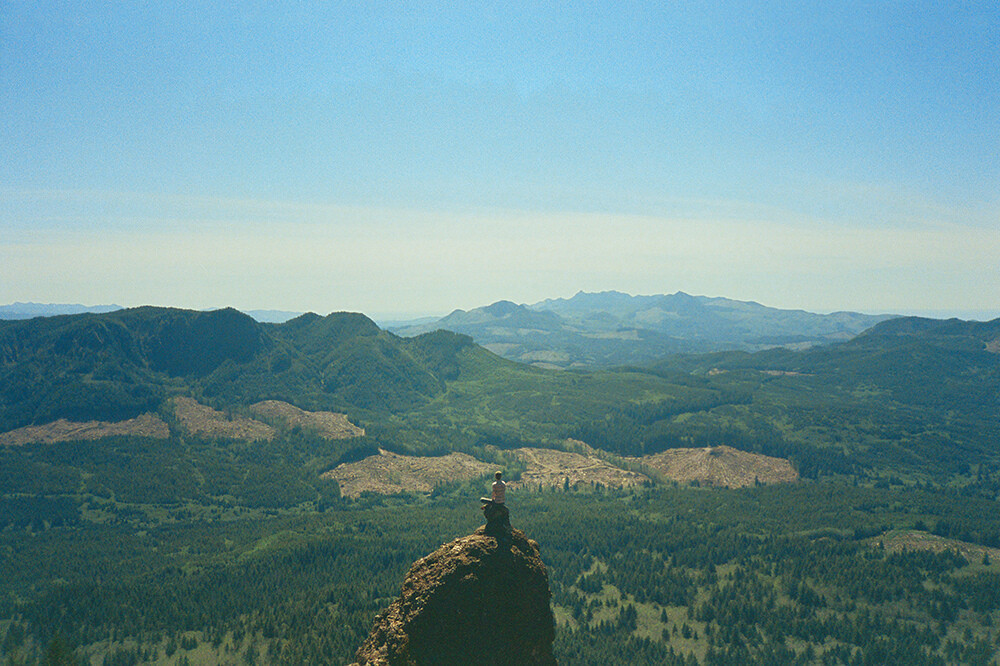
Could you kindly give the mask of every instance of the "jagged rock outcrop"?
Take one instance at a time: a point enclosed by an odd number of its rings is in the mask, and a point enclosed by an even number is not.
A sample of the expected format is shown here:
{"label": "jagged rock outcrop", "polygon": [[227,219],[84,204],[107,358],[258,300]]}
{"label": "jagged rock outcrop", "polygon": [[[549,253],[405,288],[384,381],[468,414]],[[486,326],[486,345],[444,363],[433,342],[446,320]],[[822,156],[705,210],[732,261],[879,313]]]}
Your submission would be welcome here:
{"label": "jagged rock outcrop", "polygon": [[554,666],[556,662],[553,656],[554,625],[546,570],[540,558],[538,545],[516,529],[511,530],[509,538],[488,537],[482,526],[474,534],[454,540],[413,564],[404,581],[401,595],[376,620],[368,638],[356,653],[357,664],[364,666],[392,666],[524,664]]}

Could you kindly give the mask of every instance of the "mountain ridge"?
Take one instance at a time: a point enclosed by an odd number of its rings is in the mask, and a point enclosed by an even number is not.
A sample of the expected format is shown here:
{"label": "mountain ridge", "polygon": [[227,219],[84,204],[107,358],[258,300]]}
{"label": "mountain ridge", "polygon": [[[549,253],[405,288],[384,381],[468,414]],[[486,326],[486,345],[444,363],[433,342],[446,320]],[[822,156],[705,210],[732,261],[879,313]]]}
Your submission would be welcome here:
{"label": "mountain ridge", "polygon": [[477,343],[508,359],[550,367],[587,367],[646,363],[671,353],[698,353],[739,349],[750,351],[778,347],[798,349],[847,340],[873,325],[896,315],[869,315],[844,311],[823,315],[800,310],[782,310],[751,301],[741,301],[720,297],[693,296],[684,292],[636,296],[616,291],[590,293],[582,291],[570,298],[547,299],[531,305],[502,301],[467,311],[459,309],[436,321],[391,327],[392,332],[407,336],[443,329],[471,336]]}
{"label": "mountain ridge", "polygon": [[[177,398],[191,398],[217,411],[247,415],[254,404],[272,399],[302,410],[343,413],[368,434],[358,449],[371,453],[379,446],[400,454],[441,455],[454,451],[483,455],[487,449],[557,448],[569,437],[622,457],[652,454],[669,449],[727,445],[750,452],[789,459],[803,477],[878,467],[891,459],[918,469],[960,471],[959,459],[968,461],[974,450],[987,455],[1000,385],[1000,323],[913,319],[889,320],[848,341],[799,351],[780,349],[666,356],[655,363],[583,372],[553,372],[505,360],[461,334],[441,330],[410,338],[397,337],[358,313],[305,314],[284,324],[262,324],[232,309],[203,312],[149,307],[123,311],[0,322],[0,433],[59,421],[120,423],[146,413],[173,414],[166,405]],[[503,304],[505,312],[524,313],[525,307]],[[814,423],[823,420],[829,425],[818,431]]]}
{"label": "mountain ridge", "polygon": [[120,421],[155,411],[170,395],[198,395],[219,407],[250,404],[271,398],[291,402],[302,408],[341,412],[348,408],[367,410],[410,408],[442,392],[446,379],[457,377],[461,369],[454,356],[463,352],[489,354],[475,347],[469,338],[446,332],[403,339],[381,330],[371,319],[358,313],[306,314],[282,324],[263,324],[231,308],[206,312],[148,306],[98,314],[90,313],[0,321],[0,430],[47,423],[63,418],[73,421]]}
{"label": "mountain ridge", "polygon": [[[470,337],[443,331],[405,339],[380,330],[360,314],[308,315],[290,326],[258,324],[233,311],[211,314],[151,308],[142,311],[0,323],[0,425],[58,415],[132,411],[148,401],[169,435],[120,434],[82,442],[84,423],[62,423],[50,442],[0,447],[1,524],[8,639],[1,648],[17,663],[39,661],[54,629],[70,637],[78,659],[135,664],[168,653],[194,662],[343,663],[361,645],[376,613],[391,603],[409,563],[475,526],[485,480],[450,473],[423,498],[400,484],[399,495],[358,494],[323,473],[384,448],[416,465],[459,451],[511,479],[512,517],[543,541],[559,635],[553,649],[563,663],[682,663],[697,650],[713,650],[722,664],[809,661],[804,652],[787,651],[790,639],[832,662],[909,663],[919,634],[928,663],[981,663],[977,645],[995,647],[996,548],[1000,547],[996,502],[999,490],[1000,321],[892,319],[844,342],[796,350],[732,351],[664,358],[651,365],[558,373],[504,360],[477,346]],[[584,484],[586,441],[601,461],[658,460],[701,474],[698,484]],[[351,438],[326,439],[296,420],[303,411],[331,410],[352,418]],[[745,457],[750,452],[776,473],[796,472],[803,482],[769,487],[748,463],[738,479],[717,468]],[[540,454],[555,457],[574,452],[549,477],[565,491],[531,489]],[[233,430],[191,428],[177,412],[178,398],[209,420],[231,424]],[[258,415],[277,430],[273,438],[251,436],[237,426]],[[199,344],[215,326],[236,348]],[[958,652],[955,643],[969,626],[981,633]],[[730,633],[744,611],[762,619]],[[803,618],[773,630],[772,617]],[[706,489],[707,483],[749,486],[738,490]],[[280,411],[258,402],[284,398]],[[768,638],[748,651],[748,637]]]}

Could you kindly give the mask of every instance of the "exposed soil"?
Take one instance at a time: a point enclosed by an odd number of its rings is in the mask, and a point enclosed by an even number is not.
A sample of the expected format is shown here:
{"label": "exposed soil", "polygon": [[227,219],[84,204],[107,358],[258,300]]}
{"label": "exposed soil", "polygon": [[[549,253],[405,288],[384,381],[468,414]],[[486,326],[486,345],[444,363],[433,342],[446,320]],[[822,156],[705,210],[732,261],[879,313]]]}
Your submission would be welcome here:
{"label": "exposed soil", "polygon": [[[495,467],[462,453],[433,457],[402,456],[380,449],[380,453],[356,462],[342,464],[322,476],[337,479],[343,495],[355,497],[366,491],[384,494],[403,492],[429,492],[439,483],[491,475]],[[676,449],[652,456],[624,459],[630,466],[651,468],[664,478],[683,483],[694,481],[707,485],[737,487],[798,481],[798,475],[787,460],[743,452],[726,446],[709,449]],[[651,482],[649,477],[639,472],[619,467],[603,459],[598,452],[582,442],[567,440],[569,447],[578,450],[574,452],[535,448],[523,448],[511,450],[527,465],[520,479],[509,483],[510,489],[591,485],[619,488]]]}
{"label": "exposed soil", "polygon": [[326,439],[342,439],[363,436],[366,431],[349,422],[345,414],[323,411],[311,412],[303,410],[286,402],[271,400],[256,403],[250,407],[251,413],[258,417],[280,423],[288,428],[300,427],[313,432]]}
{"label": "exposed soil", "polygon": [[[75,422],[62,419],[41,426],[28,426],[0,434],[0,446],[16,446],[31,443],[49,443],[98,439],[116,436],[134,436],[167,439],[170,433],[168,425],[158,415],[147,413],[133,419],[117,422],[90,421],[86,422]],[[180,429],[187,434],[214,438],[253,440],[272,440],[277,432],[272,426],[253,419],[237,415],[230,415],[200,404],[188,396],[172,399],[171,404]],[[281,401],[263,401],[250,407],[255,415],[271,420],[284,428],[303,427],[329,440],[363,436],[366,431],[349,422],[346,415],[332,412],[309,412]]]}
{"label": "exposed soil", "polygon": [[786,459],[744,452],[728,446],[720,446],[708,448],[693,448],[671,449],[658,454],[627,460],[647,466],[669,479],[682,483],[696,481],[702,484],[734,488],[752,486],[758,483],[767,484],[796,482],[799,478],[798,474]]}
{"label": "exposed soil", "polygon": [[892,552],[925,550],[937,553],[947,551],[957,551],[972,563],[981,562],[984,555],[988,557],[990,561],[1000,561],[1000,549],[980,545],[937,536],[929,533],[915,530],[901,530],[886,533],[871,540],[872,545],[882,543],[886,549]]}
{"label": "exposed soil", "polygon": [[527,469],[521,474],[521,480],[510,484],[512,488],[525,487],[527,488],[561,486],[567,483],[572,486],[579,484],[598,484],[616,488],[641,484],[650,480],[647,476],[614,466],[594,455],[535,448],[521,448],[513,451],[527,464]]}
{"label": "exposed soil", "polygon": [[237,439],[252,441],[273,439],[276,433],[274,428],[260,421],[237,415],[229,415],[199,403],[188,397],[179,397],[172,400],[174,414],[181,429],[188,434],[212,438]]}
{"label": "exposed soil", "polygon": [[51,443],[71,441],[92,440],[116,436],[134,436],[164,439],[169,438],[169,429],[166,423],[155,414],[147,413],[130,420],[115,422],[90,421],[86,422],[74,422],[63,419],[41,426],[28,426],[0,434],[0,445],[13,446],[35,443]]}
{"label": "exposed soil", "polygon": [[342,496],[356,497],[365,491],[387,494],[402,492],[429,492],[439,483],[471,479],[492,474],[495,470],[494,466],[462,453],[452,453],[445,456],[429,457],[403,456],[380,449],[380,453],[356,462],[342,464],[323,474],[321,478],[331,478],[338,481]]}

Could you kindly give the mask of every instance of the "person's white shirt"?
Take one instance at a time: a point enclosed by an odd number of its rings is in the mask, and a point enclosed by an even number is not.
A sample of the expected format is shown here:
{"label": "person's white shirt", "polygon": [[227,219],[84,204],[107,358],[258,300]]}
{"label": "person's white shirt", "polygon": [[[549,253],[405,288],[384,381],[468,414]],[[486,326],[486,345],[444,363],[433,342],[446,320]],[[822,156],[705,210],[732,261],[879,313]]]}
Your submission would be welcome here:
{"label": "person's white shirt", "polygon": [[506,483],[502,480],[496,480],[492,486],[492,501],[496,504],[505,504],[505,497]]}

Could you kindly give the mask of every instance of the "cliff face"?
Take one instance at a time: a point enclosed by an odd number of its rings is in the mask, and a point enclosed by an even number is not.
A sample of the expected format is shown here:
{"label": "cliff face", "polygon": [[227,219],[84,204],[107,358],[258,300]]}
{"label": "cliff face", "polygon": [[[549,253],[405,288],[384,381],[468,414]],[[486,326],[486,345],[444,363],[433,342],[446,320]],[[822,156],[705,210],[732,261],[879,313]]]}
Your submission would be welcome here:
{"label": "cliff face", "polygon": [[397,665],[414,666],[460,664],[523,664],[556,665],[552,650],[554,628],[546,570],[539,556],[538,545],[518,530],[513,530],[509,538],[488,537],[481,527],[476,533],[454,540],[413,564],[404,581],[401,595],[378,617],[368,638],[355,655],[360,666]]}

